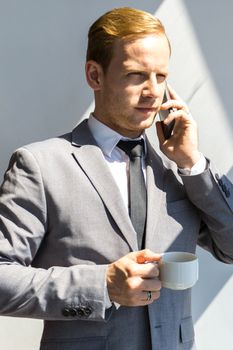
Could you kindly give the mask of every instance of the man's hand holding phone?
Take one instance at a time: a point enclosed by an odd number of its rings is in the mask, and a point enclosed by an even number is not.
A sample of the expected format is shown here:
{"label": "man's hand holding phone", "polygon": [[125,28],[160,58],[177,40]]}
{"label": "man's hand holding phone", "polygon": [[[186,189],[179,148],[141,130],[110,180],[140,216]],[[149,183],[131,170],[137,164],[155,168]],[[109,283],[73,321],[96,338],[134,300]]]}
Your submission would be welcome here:
{"label": "man's hand holding phone", "polygon": [[160,122],[156,123],[157,132],[161,150],[167,157],[175,162],[179,168],[186,168],[190,169],[197,163],[200,158],[200,154],[198,150],[198,135],[196,123],[189,112],[187,105],[182,100],[171,86],[166,84],[163,102],[160,109]]}

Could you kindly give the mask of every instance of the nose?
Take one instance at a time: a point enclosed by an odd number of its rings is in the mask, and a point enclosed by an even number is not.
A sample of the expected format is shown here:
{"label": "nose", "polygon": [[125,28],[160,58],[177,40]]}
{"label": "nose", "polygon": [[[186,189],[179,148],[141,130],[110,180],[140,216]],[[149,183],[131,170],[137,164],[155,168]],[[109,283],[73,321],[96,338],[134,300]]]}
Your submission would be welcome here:
{"label": "nose", "polygon": [[159,86],[157,81],[157,77],[153,75],[148,78],[148,79],[145,83],[142,90],[142,96],[145,97],[155,98],[159,97]]}

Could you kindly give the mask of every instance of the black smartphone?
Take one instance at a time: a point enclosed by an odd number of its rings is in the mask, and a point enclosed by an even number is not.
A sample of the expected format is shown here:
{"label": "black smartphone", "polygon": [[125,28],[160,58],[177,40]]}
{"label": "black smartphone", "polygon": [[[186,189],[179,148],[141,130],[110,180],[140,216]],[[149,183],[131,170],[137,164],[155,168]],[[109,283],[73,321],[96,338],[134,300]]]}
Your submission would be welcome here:
{"label": "black smartphone", "polygon": [[[159,113],[159,118],[161,122],[164,135],[165,138],[168,139],[169,139],[171,135],[175,124],[175,120],[174,120],[170,123],[167,125],[164,124],[163,121],[168,115],[171,112],[175,110],[172,107],[171,109],[165,110],[160,110]],[[170,96],[167,86],[166,86],[162,103],[164,103],[171,99]]]}

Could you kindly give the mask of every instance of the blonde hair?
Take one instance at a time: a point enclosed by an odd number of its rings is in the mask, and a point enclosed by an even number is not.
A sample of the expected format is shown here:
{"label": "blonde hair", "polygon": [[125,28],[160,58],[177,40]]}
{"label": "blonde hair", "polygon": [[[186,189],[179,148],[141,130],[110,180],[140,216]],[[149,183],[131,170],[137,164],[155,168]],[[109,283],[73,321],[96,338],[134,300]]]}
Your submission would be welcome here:
{"label": "blonde hair", "polygon": [[167,39],[170,50],[171,51],[170,43],[165,32],[165,29],[160,20],[149,13],[141,10],[127,7],[116,8],[104,14],[91,25],[88,34],[88,43],[86,60],[93,60],[100,64],[105,72],[106,72],[112,57],[113,53],[114,42],[118,39],[134,39],[145,36],[149,34],[164,35]]}

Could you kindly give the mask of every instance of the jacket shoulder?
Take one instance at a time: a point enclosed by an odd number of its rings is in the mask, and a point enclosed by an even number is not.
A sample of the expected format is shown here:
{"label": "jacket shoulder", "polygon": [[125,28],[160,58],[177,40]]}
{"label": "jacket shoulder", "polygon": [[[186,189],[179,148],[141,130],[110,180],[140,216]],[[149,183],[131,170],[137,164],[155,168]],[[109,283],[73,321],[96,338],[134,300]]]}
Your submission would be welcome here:
{"label": "jacket shoulder", "polygon": [[24,145],[18,149],[26,149],[31,152],[33,153],[42,152],[51,152],[51,151],[66,147],[70,147],[71,143],[71,133],[66,133],[66,134],[59,136],[35,142],[28,144]]}

